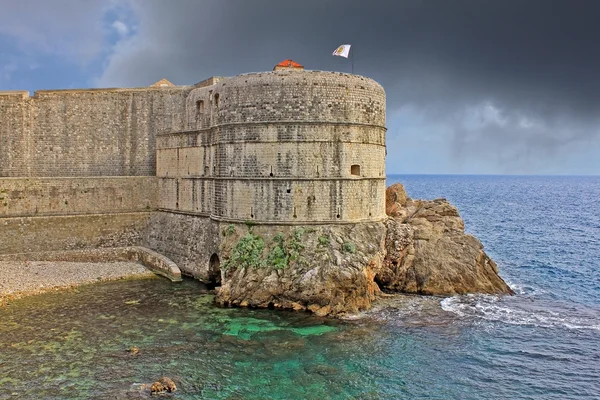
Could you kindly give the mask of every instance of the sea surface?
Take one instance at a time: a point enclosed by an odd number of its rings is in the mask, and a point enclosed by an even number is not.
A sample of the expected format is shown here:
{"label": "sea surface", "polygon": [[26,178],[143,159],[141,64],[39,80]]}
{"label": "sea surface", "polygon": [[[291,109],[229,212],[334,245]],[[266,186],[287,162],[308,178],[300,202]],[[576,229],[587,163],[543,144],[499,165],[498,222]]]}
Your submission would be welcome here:
{"label": "sea surface", "polygon": [[[444,197],[457,206],[465,222],[466,230],[480,239],[489,255],[498,263],[501,275],[516,292],[516,296],[460,296],[447,298],[404,296],[390,299],[360,319],[343,321],[318,318],[309,314],[266,310],[215,308],[210,294],[203,294],[202,285],[192,280],[175,285],[159,277],[86,285],[75,290],[20,299],[0,310],[0,399],[144,399],[144,385],[166,374],[178,384],[177,399],[600,399],[600,177],[464,176],[388,176],[388,183],[403,182],[410,197],[429,199]],[[132,346],[140,348],[137,356],[125,351]]]}

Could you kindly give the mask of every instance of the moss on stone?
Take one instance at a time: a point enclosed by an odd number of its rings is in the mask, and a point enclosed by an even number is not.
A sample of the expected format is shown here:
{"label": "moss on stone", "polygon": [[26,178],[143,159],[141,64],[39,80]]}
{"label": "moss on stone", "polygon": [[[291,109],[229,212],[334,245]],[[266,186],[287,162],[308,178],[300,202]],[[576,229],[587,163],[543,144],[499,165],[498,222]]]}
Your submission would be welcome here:
{"label": "moss on stone", "polygon": [[329,235],[325,234],[318,236],[318,245],[325,247],[330,245],[330,240]]}
{"label": "moss on stone", "polygon": [[357,248],[355,244],[351,242],[344,242],[342,246],[342,248],[343,252],[348,253],[355,254],[357,250]]}

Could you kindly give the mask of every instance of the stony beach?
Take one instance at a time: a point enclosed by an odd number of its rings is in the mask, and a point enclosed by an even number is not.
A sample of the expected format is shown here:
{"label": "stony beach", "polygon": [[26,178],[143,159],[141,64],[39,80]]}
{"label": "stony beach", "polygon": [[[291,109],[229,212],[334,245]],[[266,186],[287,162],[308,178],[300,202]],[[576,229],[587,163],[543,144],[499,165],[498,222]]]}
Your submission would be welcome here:
{"label": "stony beach", "polygon": [[0,261],[0,306],[4,304],[9,300],[27,295],[36,294],[52,290],[68,288],[100,281],[115,280],[133,277],[153,276],[153,273],[140,264],[132,262],[109,262],[103,263],[81,262],[28,261]]}

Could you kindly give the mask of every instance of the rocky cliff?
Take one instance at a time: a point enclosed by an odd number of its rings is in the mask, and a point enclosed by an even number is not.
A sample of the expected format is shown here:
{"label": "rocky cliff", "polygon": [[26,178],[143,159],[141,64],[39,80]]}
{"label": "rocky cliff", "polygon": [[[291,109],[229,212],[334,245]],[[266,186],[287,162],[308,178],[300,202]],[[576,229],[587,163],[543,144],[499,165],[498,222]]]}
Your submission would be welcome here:
{"label": "rocky cliff", "polygon": [[311,311],[319,315],[335,315],[356,312],[370,308],[380,290],[374,279],[376,272],[382,269],[385,228],[384,223],[363,223],[361,224],[329,225],[315,227],[265,226],[255,226],[231,225],[224,227],[221,254],[229,254],[228,260],[222,264],[223,274],[223,286],[219,289],[216,299],[219,304],[258,307],[269,307]]}
{"label": "rocky cliff", "polygon": [[319,315],[340,315],[368,309],[382,290],[395,292],[443,296],[469,293],[512,294],[511,290],[499,276],[496,264],[484,253],[482,244],[474,237],[464,233],[464,224],[455,207],[442,198],[430,201],[414,200],[407,197],[402,185],[398,184],[389,187],[386,194],[386,210],[389,216],[385,223],[365,223],[311,227],[227,225],[223,227],[221,251],[226,261],[222,264],[223,286],[217,291],[217,302],[224,305],[267,307],[312,311]]}
{"label": "rocky cliff", "polygon": [[408,199],[402,184],[395,184],[386,190],[386,211],[390,217],[386,222],[385,258],[381,269],[376,276],[376,281],[381,288],[399,292],[442,296],[471,293],[500,294],[513,294],[511,290],[498,274],[497,266],[483,250],[483,246],[475,237],[464,233],[464,223],[455,207],[444,199],[438,199],[430,201]]}

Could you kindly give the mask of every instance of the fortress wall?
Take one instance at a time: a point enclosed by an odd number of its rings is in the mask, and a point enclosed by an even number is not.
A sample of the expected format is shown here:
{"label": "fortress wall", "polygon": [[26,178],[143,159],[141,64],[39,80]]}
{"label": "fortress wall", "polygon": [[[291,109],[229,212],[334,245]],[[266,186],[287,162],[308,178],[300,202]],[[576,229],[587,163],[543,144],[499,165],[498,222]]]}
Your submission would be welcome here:
{"label": "fortress wall", "polygon": [[0,217],[89,214],[106,213],[118,213],[138,211],[146,211],[157,207],[157,179],[153,177],[89,177],[69,178],[0,178]]}
{"label": "fortress wall", "polygon": [[165,178],[163,179],[159,179],[158,186],[158,194],[159,198],[158,203],[158,208],[165,209],[178,210],[179,206],[179,179],[175,178]]}
{"label": "fortress wall", "polygon": [[24,91],[18,92],[0,92],[0,177],[5,176],[13,176],[19,173],[26,174],[26,170],[25,157],[27,153],[28,142],[26,121],[29,114],[29,97],[28,92]]}
{"label": "fortress wall", "polygon": [[[332,121],[349,122],[385,126],[385,92],[379,84],[371,79],[355,75],[334,72],[314,71],[297,71],[284,70],[271,72],[246,74],[227,79],[215,85],[212,93],[211,112],[217,112],[212,121],[214,125],[229,123],[241,123],[257,121]],[[188,108],[188,120],[195,109]],[[206,88],[190,92],[192,96],[197,92]],[[214,99],[218,94],[218,102]]]}
{"label": "fortress wall", "polygon": [[384,204],[385,188],[381,189],[381,181],[364,179],[349,180],[269,180],[253,181],[232,179],[221,181],[221,212],[215,211],[215,217],[230,220],[244,221],[249,220],[288,223],[335,223],[382,219],[385,215],[385,209],[379,205]]}
{"label": "fortress wall", "polygon": [[205,147],[184,147],[180,148],[157,149],[157,176],[162,177],[195,176],[204,176],[208,174],[211,164],[208,152],[205,149]]}
{"label": "fortress wall", "polygon": [[214,123],[213,117],[216,117],[218,109],[212,105],[213,98],[212,95],[216,85],[210,85],[210,86],[194,89],[187,98],[186,107],[185,130],[192,130],[212,127]]}
{"label": "fortress wall", "polygon": [[143,245],[164,255],[175,262],[182,272],[200,279],[207,280],[207,276],[209,261],[212,254],[219,254],[219,247],[220,237],[219,224],[207,218],[203,217],[165,212],[157,212],[153,214],[143,240]]}
{"label": "fortress wall", "polygon": [[159,208],[184,213],[208,215],[223,221],[246,221],[285,223],[339,223],[382,219],[385,215],[385,93],[379,84],[367,78],[346,74],[315,71],[280,71],[274,72],[242,75],[191,91],[186,103],[186,130],[157,136],[157,174],[162,180]]}
{"label": "fortress wall", "polygon": [[[274,178],[254,179],[218,179],[175,178],[160,180],[159,208],[176,212],[205,215],[211,215],[217,220],[242,222],[249,220],[260,222],[268,221],[295,224],[320,222],[325,223],[340,223],[383,219],[385,215],[385,190],[384,179],[350,179],[346,180],[316,179],[295,180]],[[214,198],[214,207],[210,206]]]}
{"label": "fortress wall", "polygon": [[152,212],[136,212],[136,213],[99,214],[60,216],[12,217],[0,218],[0,254],[5,254],[62,250],[103,247],[118,247],[142,244],[142,233],[146,231]]}
{"label": "fortress wall", "polygon": [[341,142],[327,142],[323,141],[318,143],[295,142],[279,142],[267,143],[241,142],[218,145],[222,153],[218,163],[217,176],[230,177],[253,177],[320,178],[352,178],[351,165],[360,165],[359,177],[383,177],[385,173],[385,147],[379,145]]}
{"label": "fortress wall", "polygon": [[375,144],[385,146],[385,134],[387,129],[383,126],[354,124],[350,122],[332,122],[322,121],[300,122],[251,122],[217,125],[212,127],[200,129],[194,129],[178,132],[162,133],[157,136],[157,149],[203,146],[208,146],[220,143],[249,142],[247,143],[296,142],[351,142]]}
{"label": "fortress wall", "polygon": [[216,176],[255,176],[259,177],[270,176],[271,171],[275,176],[328,177],[344,177],[350,175],[350,166],[354,164],[361,165],[361,176],[381,177],[385,172],[385,128],[358,126],[342,126],[321,124],[317,125],[240,124],[234,126],[218,127],[208,130],[194,131],[160,135],[157,139],[157,175],[163,177],[188,176],[210,176],[215,161],[211,156],[211,152],[219,152]]}
{"label": "fortress wall", "polygon": [[354,124],[349,121],[343,122],[314,121],[312,122],[251,122],[222,125],[218,127],[219,131],[218,137],[220,143],[241,142],[308,142],[320,142],[324,141],[335,142],[352,142],[378,144],[385,147],[385,134],[386,130],[384,126]]}
{"label": "fortress wall", "polygon": [[[33,98],[28,99],[30,113],[24,117],[25,128],[22,139],[15,142],[29,144],[27,148],[21,148],[14,151],[13,159],[0,164],[0,176],[146,176],[155,174],[155,134],[162,129],[183,129],[183,110],[189,87],[171,87],[166,88],[74,90],[38,91]],[[14,120],[15,111],[10,115],[3,113],[0,117],[0,126]],[[10,131],[18,133],[11,126]]]}

